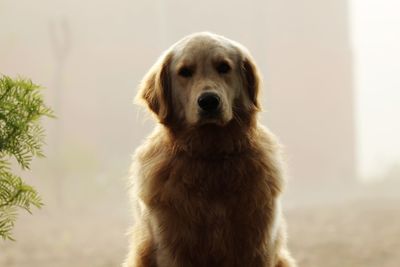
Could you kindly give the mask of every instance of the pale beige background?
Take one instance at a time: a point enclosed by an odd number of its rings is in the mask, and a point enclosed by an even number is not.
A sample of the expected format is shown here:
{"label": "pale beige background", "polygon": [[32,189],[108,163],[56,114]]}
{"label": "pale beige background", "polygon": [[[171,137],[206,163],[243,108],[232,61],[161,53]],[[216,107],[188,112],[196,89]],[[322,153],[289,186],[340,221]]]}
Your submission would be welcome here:
{"label": "pale beige background", "polygon": [[131,223],[126,184],[131,154],[154,125],[152,118],[131,103],[140,79],[163,50],[186,34],[206,30],[218,33],[243,43],[253,54],[264,76],[263,111],[260,119],[277,134],[285,146],[291,179],[284,200],[288,219],[291,248],[301,266],[347,267],[362,266],[399,266],[400,241],[396,238],[400,233],[399,218],[400,152],[399,99],[400,79],[398,73],[400,69],[400,19],[396,12],[400,7],[395,0],[374,1],[346,0],[216,1],[153,0],[147,1],[64,0],[0,0],[0,73],[12,76],[23,75],[47,88],[44,92],[48,103],[55,109],[58,119],[44,121],[47,131],[46,159],[34,161],[31,172],[22,174],[42,194],[46,207],[30,216],[22,213],[15,229],[16,242],[0,242],[0,266],[11,267],[76,267],[119,266],[127,249],[126,229]]}

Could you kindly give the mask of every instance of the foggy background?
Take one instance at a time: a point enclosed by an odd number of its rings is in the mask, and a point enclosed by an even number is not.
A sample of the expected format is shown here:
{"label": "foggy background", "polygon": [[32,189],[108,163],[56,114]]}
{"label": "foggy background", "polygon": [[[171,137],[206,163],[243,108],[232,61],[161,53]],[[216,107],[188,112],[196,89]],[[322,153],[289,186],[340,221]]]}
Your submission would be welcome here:
{"label": "foggy background", "polygon": [[315,0],[217,1],[205,0],[197,2],[179,0],[119,1],[91,0],[0,0],[0,74],[27,77],[47,88],[44,92],[47,102],[55,111],[57,119],[44,121],[47,134],[46,159],[35,160],[31,171],[21,173],[28,183],[34,185],[42,196],[45,206],[31,215],[21,212],[13,234],[18,242],[0,241],[0,267],[104,267],[119,266],[127,251],[128,240],[125,234],[132,221],[128,200],[127,177],[132,153],[154,126],[153,119],[141,108],[133,105],[133,98],[140,80],[162,51],[187,34],[205,30],[217,33],[240,42],[251,51],[264,77],[262,122],[278,135],[284,146],[290,174],[288,187],[284,194],[285,212],[289,228],[289,246],[300,266],[317,267],[397,267],[400,263],[400,187],[400,74],[400,4],[394,0],[346,0],[325,1]]}

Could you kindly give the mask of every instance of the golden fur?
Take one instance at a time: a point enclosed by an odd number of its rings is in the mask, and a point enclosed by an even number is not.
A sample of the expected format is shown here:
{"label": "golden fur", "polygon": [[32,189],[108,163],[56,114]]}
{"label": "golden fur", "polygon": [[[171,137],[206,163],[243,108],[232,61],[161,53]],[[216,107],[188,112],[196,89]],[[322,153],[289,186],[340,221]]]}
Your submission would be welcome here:
{"label": "golden fur", "polygon": [[[156,116],[159,123],[152,135],[136,151],[132,168],[132,191],[135,208],[135,225],[131,234],[131,246],[124,267],[294,267],[295,263],[286,249],[284,222],[281,215],[279,198],[284,182],[278,143],[270,132],[257,122],[256,115],[259,110],[258,95],[260,79],[257,69],[247,50],[237,43],[220,36],[208,33],[198,33],[184,38],[169,49],[150,70],[142,82],[138,96]],[[205,91],[215,92],[221,100],[221,108],[218,117],[206,118],[199,115],[197,99]],[[221,64],[229,71],[219,71]]]}

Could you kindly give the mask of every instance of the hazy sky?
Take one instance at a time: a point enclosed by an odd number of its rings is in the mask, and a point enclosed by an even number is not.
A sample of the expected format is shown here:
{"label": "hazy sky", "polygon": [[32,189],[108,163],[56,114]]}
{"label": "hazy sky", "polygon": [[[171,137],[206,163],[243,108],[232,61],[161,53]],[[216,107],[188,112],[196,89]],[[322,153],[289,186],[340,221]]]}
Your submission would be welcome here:
{"label": "hazy sky", "polygon": [[359,171],[364,178],[382,175],[385,169],[400,163],[400,85],[400,2],[396,0],[351,0],[351,19],[355,61],[356,109],[358,140]]}

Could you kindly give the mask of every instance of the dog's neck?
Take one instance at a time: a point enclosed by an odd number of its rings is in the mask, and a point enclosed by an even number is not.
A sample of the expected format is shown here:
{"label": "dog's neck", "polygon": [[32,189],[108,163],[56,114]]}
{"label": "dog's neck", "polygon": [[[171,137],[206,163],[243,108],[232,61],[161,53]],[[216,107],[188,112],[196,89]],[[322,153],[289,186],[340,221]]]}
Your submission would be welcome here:
{"label": "dog's neck", "polygon": [[193,158],[204,160],[215,160],[226,159],[241,156],[250,150],[252,141],[250,137],[256,122],[255,118],[247,118],[247,120],[240,120],[242,121],[233,120],[224,126],[221,126],[213,124],[207,124],[195,127],[190,127],[168,128],[170,143],[172,144],[174,153],[180,153]]}

